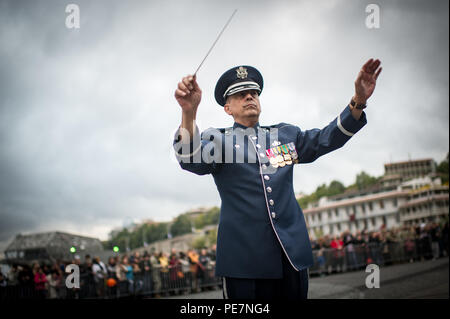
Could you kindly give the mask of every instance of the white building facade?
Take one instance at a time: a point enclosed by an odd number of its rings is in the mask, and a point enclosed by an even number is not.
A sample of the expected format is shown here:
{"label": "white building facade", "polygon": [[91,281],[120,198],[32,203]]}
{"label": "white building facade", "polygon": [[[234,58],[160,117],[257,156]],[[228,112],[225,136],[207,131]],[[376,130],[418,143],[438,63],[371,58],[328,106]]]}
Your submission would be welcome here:
{"label": "white building facade", "polygon": [[426,180],[419,178],[401,184],[394,190],[385,191],[334,200],[323,198],[317,203],[317,207],[309,207],[303,210],[310,236],[314,239],[323,235],[338,236],[347,230],[353,233],[364,230],[377,231],[384,227],[388,229],[399,226],[425,222],[438,221],[443,218],[448,218],[449,210],[449,187],[440,185],[440,180]]}

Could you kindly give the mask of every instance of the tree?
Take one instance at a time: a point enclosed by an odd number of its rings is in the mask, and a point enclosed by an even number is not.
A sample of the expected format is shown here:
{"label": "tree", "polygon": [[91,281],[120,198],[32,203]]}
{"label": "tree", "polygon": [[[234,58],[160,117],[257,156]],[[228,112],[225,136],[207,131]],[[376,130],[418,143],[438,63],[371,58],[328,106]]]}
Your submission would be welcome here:
{"label": "tree", "polygon": [[182,214],[177,217],[171,227],[171,233],[173,237],[189,233],[192,231],[191,221],[189,217],[185,214]]}
{"label": "tree", "polygon": [[206,245],[206,236],[202,236],[197,238],[196,238],[192,244],[193,248],[197,249],[201,249],[205,247]]}
{"label": "tree", "polygon": [[207,242],[209,246],[213,246],[212,245],[217,243],[217,229],[212,229],[214,230],[209,231],[207,235],[206,234],[207,240]]}
{"label": "tree", "polygon": [[330,184],[328,188],[328,196],[331,196],[343,193],[345,191],[345,187],[341,182],[334,180],[330,183]]}
{"label": "tree", "polygon": [[437,172],[440,176],[442,178],[442,182],[444,183],[448,183],[449,181],[449,154],[448,152],[446,158],[442,161],[441,161],[437,167]]}
{"label": "tree", "polygon": [[375,177],[371,176],[365,172],[363,171],[357,175],[355,183],[359,191],[360,190],[367,188],[372,185],[376,183],[379,180]]}

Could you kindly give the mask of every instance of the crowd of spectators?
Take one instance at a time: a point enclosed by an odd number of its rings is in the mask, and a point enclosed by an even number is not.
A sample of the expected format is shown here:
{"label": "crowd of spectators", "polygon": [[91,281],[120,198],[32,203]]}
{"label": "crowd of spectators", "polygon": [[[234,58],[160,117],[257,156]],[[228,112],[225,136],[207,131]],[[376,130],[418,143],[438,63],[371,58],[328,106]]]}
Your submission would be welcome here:
{"label": "crowd of spectators", "polygon": [[[162,294],[168,294],[197,292],[203,289],[208,289],[217,285],[218,281],[214,276],[214,271],[216,256],[216,247],[214,244],[210,249],[204,248],[200,250],[191,249],[186,252],[173,250],[169,254],[154,251],[136,252],[130,254],[111,256],[105,263],[97,256],[86,255],[83,263],[77,254],[70,263],[56,262],[52,265],[35,263],[30,267],[26,265],[13,265],[6,276],[0,272],[0,287],[9,288],[6,292],[10,298],[76,298],[114,298],[133,295],[147,295],[151,297],[159,298]],[[68,275],[65,271],[67,264],[74,264],[79,267],[80,283],[80,289],[66,289],[66,279]]]}
{"label": "crowd of spectators", "polygon": [[448,239],[448,221],[440,224],[435,222],[423,223],[387,229],[384,227],[376,231],[358,231],[352,234],[348,231],[343,232],[338,236],[323,236],[315,240],[311,240],[313,251],[315,258],[315,271],[322,275],[333,272],[361,269],[368,264],[374,263],[378,265],[388,265],[397,262],[407,261],[411,263],[415,261],[431,260],[435,260],[442,257],[449,256]]}
{"label": "crowd of spectators", "polygon": [[[106,261],[102,261],[99,257],[86,255],[83,263],[77,255],[70,263],[56,262],[52,265],[35,263],[30,267],[26,265],[13,265],[7,274],[0,273],[0,291],[6,292],[12,298],[114,298],[126,296],[141,295],[158,298],[163,294],[189,293],[220,286],[220,279],[213,277],[216,257],[216,245],[199,250],[191,249],[186,252],[173,250],[169,254],[153,251],[136,252],[129,254],[112,256]],[[311,241],[315,263],[311,269],[311,274],[325,275],[334,272],[362,269],[368,264],[386,265],[397,262],[412,262],[449,256],[448,245],[448,222],[440,224],[432,222],[389,229],[382,228],[377,231],[358,231],[352,234],[348,230],[337,236],[324,236]],[[69,263],[78,265],[80,273],[80,289],[66,289],[66,267]]]}

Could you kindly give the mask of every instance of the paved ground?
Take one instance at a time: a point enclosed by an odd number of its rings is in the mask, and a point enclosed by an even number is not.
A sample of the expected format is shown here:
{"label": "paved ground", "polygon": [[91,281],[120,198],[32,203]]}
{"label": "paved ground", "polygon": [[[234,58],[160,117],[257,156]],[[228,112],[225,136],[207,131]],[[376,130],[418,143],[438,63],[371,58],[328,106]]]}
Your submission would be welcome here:
{"label": "paved ground", "polygon": [[[442,258],[434,261],[431,260],[427,261],[380,267],[380,288],[374,288],[370,289],[365,286],[366,277],[370,275],[363,270],[320,277],[311,277],[308,298],[313,299],[385,299],[389,298],[412,299],[416,298],[423,299],[434,298],[445,299],[449,299],[449,258]],[[215,290],[188,295],[174,296],[170,298],[187,299],[222,299],[222,290]]]}

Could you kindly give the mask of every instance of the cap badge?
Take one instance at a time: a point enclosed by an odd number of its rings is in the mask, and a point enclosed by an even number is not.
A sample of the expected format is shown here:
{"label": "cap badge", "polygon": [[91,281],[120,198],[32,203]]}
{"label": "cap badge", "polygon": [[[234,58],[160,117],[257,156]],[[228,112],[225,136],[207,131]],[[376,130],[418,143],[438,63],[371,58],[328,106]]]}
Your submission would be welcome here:
{"label": "cap badge", "polygon": [[237,74],[237,78],[242,79],[243,79],[247,78],[248,74],[247,69],[241,66],[237,69],[236,70]]}

